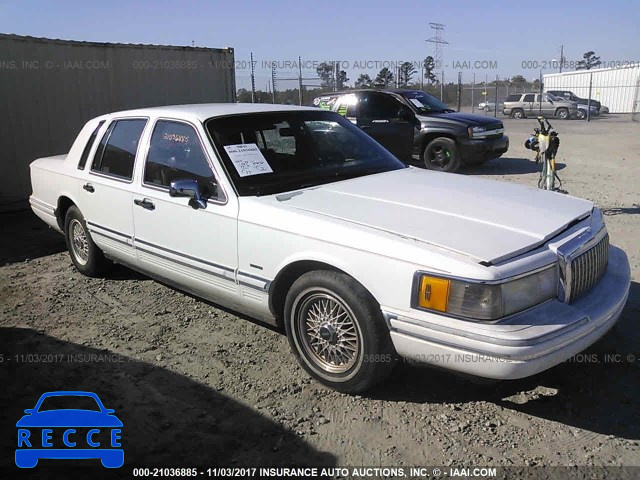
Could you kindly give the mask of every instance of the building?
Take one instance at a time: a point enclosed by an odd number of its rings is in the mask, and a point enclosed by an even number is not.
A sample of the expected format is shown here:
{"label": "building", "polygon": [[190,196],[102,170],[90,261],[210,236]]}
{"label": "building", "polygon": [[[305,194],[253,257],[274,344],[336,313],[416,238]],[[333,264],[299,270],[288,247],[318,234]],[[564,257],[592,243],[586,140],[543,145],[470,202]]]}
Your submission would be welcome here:
{"label": "building", "polygon": [[604,68],[549,74],[543,75],[544,90],[569,90],[581,98],[589,98],[589,92],[591,83],[591,98],[600,101],[602,105],[607,107],[610,113],[640,113],[640,63],[636,63],[617,68]]}
{"label": "building", "polygon": [[193,47],[100,43],[59,40],[0,34],[0,177],[3,183],[0,193],[0,212],[25,207],[31,191],[28,164],[38,157],[66,153],[83,125],[89,119],[108,112],[148,106],[173,104],[235,101],[234,53],[232,48],[221,49]]}

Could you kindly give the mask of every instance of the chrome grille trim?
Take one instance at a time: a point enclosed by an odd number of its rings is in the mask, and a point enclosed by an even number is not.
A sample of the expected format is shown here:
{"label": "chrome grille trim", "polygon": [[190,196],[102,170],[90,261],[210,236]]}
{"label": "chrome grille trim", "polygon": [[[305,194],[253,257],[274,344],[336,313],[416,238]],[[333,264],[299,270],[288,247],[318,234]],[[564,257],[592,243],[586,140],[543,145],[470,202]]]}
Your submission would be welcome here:
{"label": "chrome grille trim", "polygon": [[596,245],[592,247],[574,259],[571,266],[572,281],[568,303],[571,303],[593,287],[604,274],[608,263],[609,243],[609,237],[606,233]]}
{"label": "chrome grille trim", "polygon": [[594,286],[606,271],[608,262],[609,238],[602,214],[598,208],[594,208],[590,215],[588,228],[560,245],[551,248],[558,255],[558,299],[565,303],[571,303]]}
{"label": "chrome grille trim", "polygon": [[567,253],[558,251],[559,263],[559,293],[558,298],[565,303],[571,303],[592,288],[604,274],[608,265],[609,243],[609,238],[606,228],[601,228],[591,239],[578,248]]}

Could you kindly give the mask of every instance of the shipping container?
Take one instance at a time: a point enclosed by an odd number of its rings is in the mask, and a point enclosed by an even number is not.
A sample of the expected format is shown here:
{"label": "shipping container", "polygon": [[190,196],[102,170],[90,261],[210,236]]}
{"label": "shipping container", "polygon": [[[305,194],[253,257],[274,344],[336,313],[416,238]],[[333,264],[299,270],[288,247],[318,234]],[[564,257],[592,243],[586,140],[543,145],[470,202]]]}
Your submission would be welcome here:
{"label": "shipping container", "polygon": [[29,163],[40,156],[66,153],[83,124],[91,118],[108,112],[157,105],[235,101],[234,52],[232,48],[215,48],[82,42],[0,34],[0,176],[2,183],[0,190],[0,211],[24,207],[30,194]]}
{"label": "shipping container", "polygon": [[555,90],[568,90],[582,98],[589,98],[590,82],[591,84],[591,98],[600,102],[607,107],[610,113],[632,113],[637,111],[640,87],[640,64],[635,63],[618,68],[608,68],[584,70],[543,75],[544,91]]}

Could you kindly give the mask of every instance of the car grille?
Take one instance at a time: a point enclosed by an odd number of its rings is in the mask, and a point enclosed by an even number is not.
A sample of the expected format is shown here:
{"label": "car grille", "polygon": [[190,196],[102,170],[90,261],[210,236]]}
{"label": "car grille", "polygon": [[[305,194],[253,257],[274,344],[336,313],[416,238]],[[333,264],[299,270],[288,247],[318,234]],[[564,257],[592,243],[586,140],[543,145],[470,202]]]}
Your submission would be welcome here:
{"label": "car grille", "polygon": [[571,261],[570,295],[568,301],[569,304],[574,301],[593,287],[603,275],[606,270],[608,262],[609,242],[609,237],[607,233],[596,245],[587,250]]}
{"label": "car grille", "polygon": [[[491,124],[487,126],[486,127],[486,138],[498,138],[503,136],[503,129],[504,127],[502,123],[494,123],[496,124]],[[498,132],[492,132],[495,130],[501,130]]]}

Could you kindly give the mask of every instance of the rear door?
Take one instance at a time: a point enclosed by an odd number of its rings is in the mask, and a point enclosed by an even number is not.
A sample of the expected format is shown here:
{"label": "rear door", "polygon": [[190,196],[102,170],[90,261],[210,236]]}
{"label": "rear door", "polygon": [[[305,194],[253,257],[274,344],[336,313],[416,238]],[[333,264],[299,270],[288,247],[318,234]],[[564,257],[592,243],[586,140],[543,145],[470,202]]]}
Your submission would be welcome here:
{"label": "rear door", "polygon": [[538,109],[539,105],[535,101],[536,94],[525,94],[522,100],[523,104],[523,108],[528,116],[537,115],[538,113]]}
{"label": "rear door", "polygon": [[555,106],[548,94],[541,94],[543,95],[538,94],[537,97],[539,97],[541,102],[541,106],[542,114],[545,115],[553,115],[555,112]]}
{"label": "rear door", "polygon": [[379,92],[363,92],[359,97],[357,112],[357,125],[391,152],[400,158],[406,158],[411,155],[413,144],[414,124],[402,115],[402,111],[410,111],[408,107],[393,96]]}
{"label": "rear door", "polygon": [[134,167],[138,154],[140,139],[147,123],[148,118],[123,118],[113,120],[104,133],[93,157],[89,171],[83,183],[78,199],[78,205],[84,217],[93,240],[104,252],[124,261],[131,261],[135,259],[133,244],[134,233],[132,203],[132,186]]}

